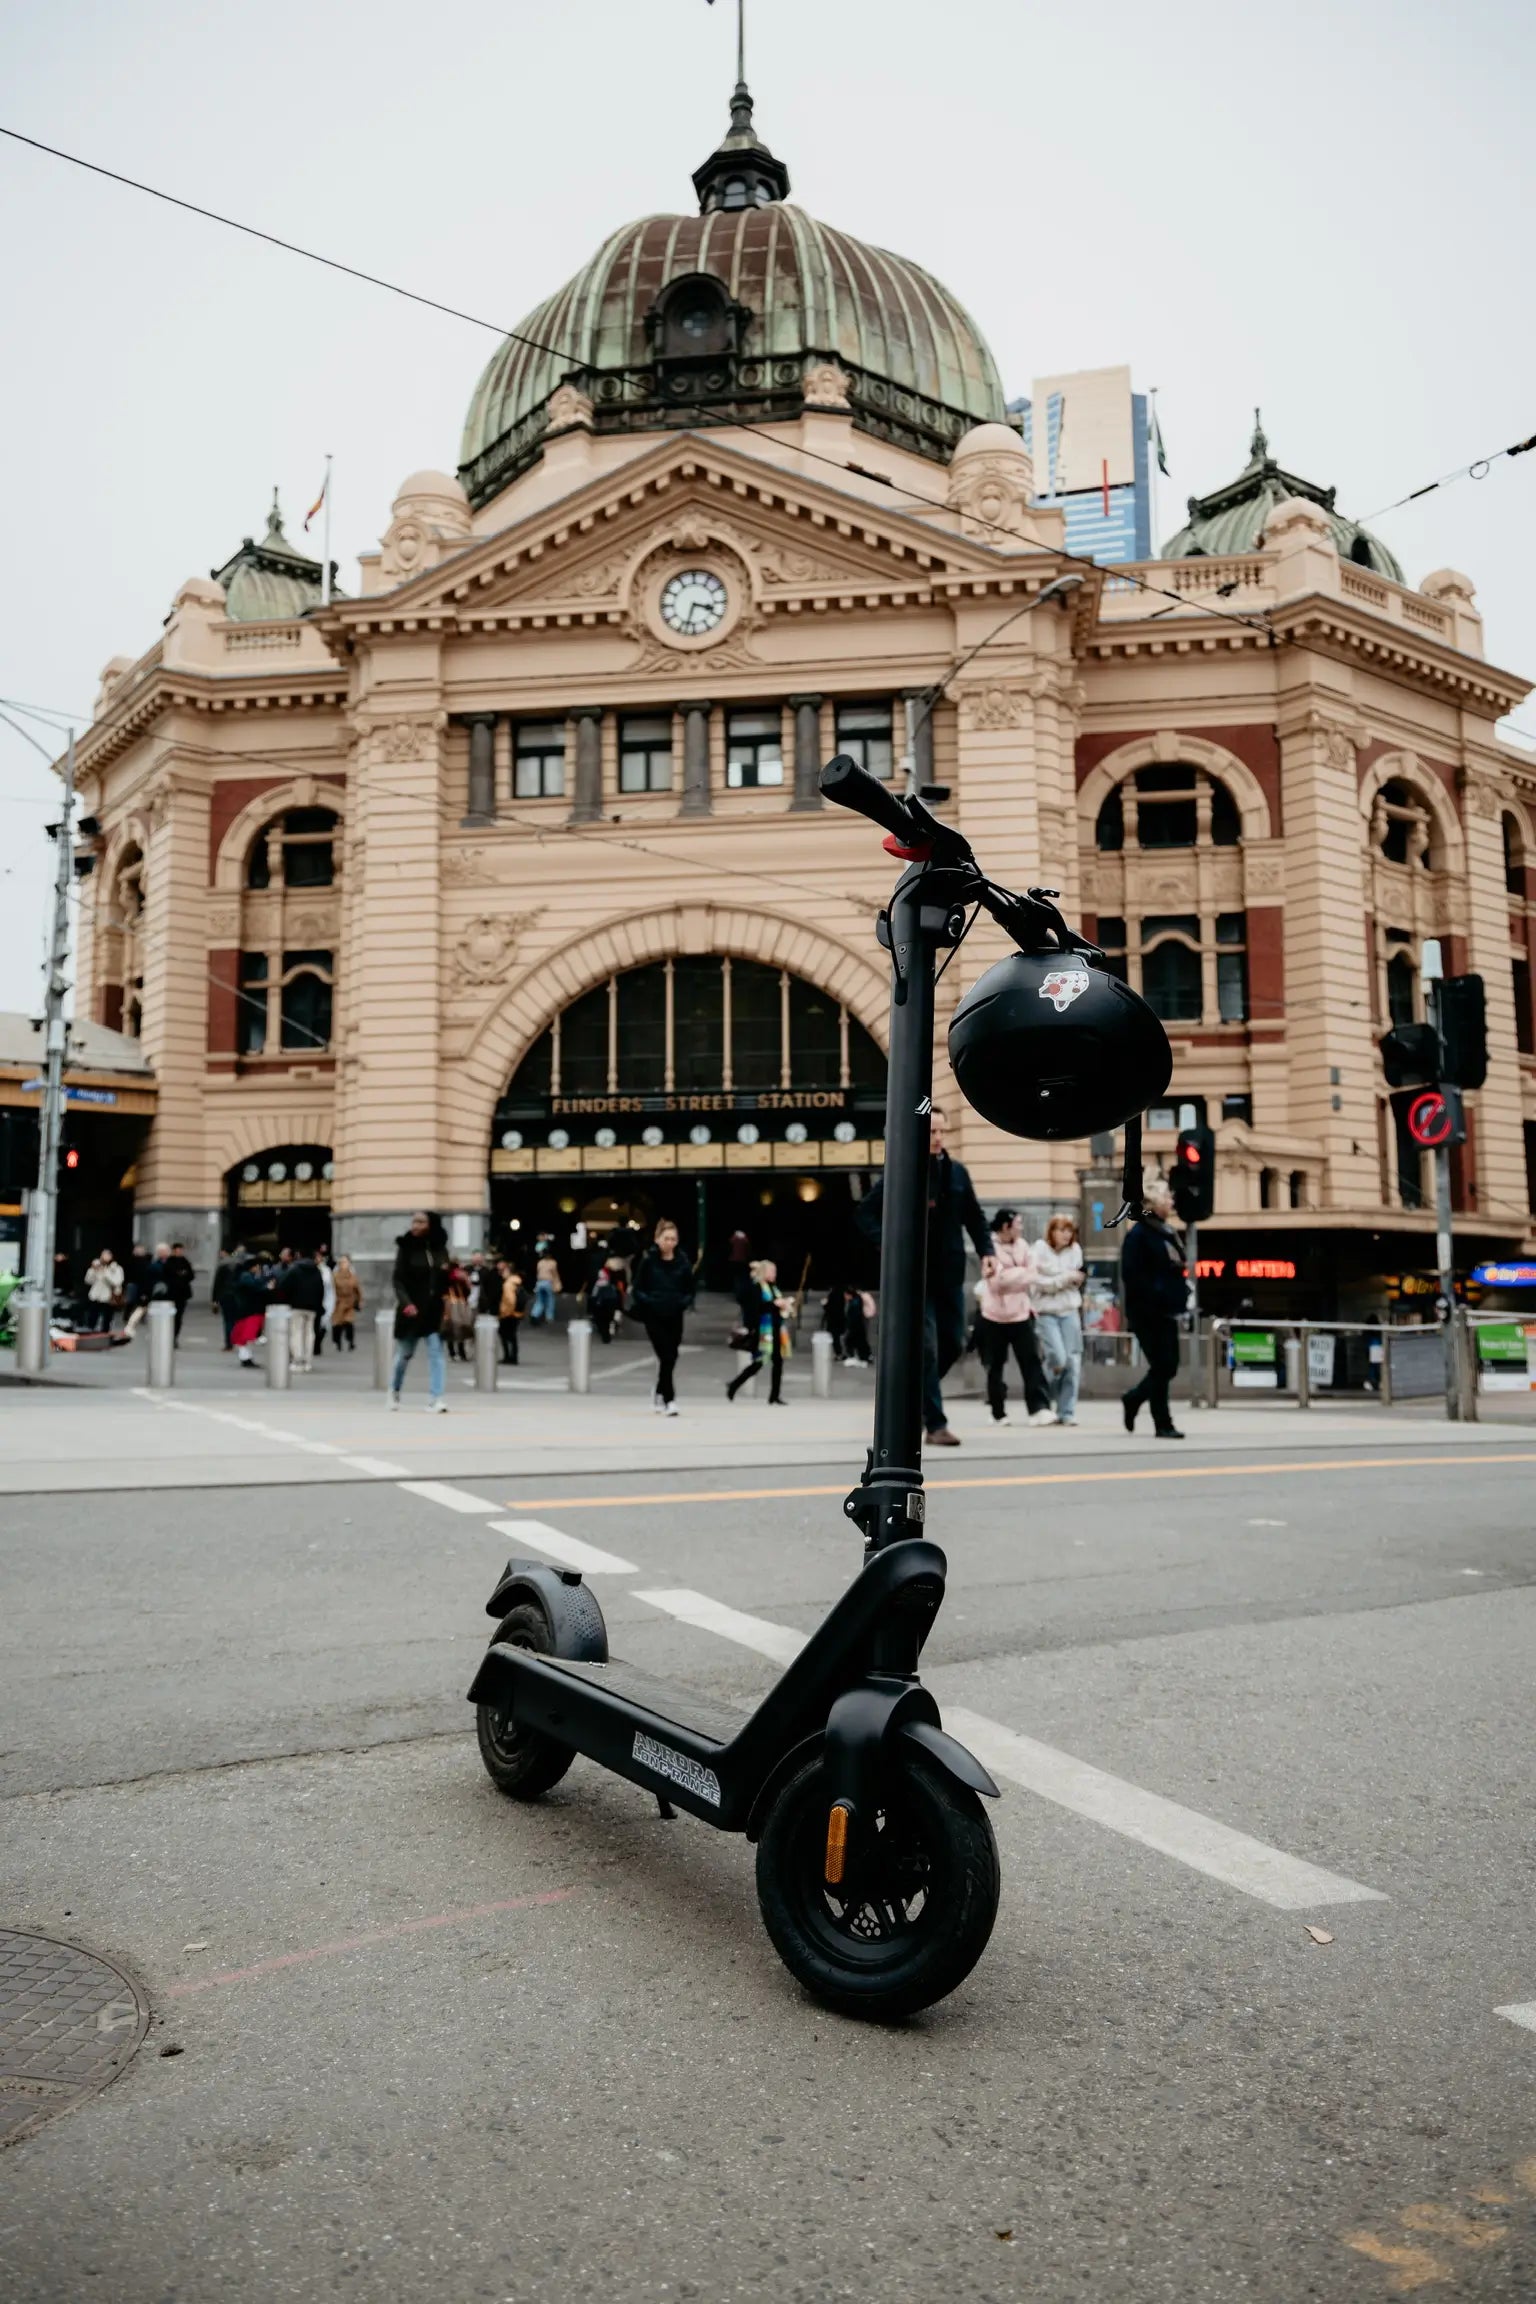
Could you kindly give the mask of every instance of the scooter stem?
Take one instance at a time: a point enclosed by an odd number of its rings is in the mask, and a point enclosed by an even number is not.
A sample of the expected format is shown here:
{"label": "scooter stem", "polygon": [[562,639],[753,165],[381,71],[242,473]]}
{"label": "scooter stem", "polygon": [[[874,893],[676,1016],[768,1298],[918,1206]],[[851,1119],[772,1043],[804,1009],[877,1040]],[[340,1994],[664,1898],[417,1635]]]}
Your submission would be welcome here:
{"label": "scooter stem", "polygon": [[925,1318],[929,1136],[932,1086],[936,940],[923,930],[923,871],[905,873],[893,895],[888,914],[893,978],[886,1123],[874,1444],[858,1512],[870,1550],[920,1533],[923,1519],[921,1459],[923,1336]]}

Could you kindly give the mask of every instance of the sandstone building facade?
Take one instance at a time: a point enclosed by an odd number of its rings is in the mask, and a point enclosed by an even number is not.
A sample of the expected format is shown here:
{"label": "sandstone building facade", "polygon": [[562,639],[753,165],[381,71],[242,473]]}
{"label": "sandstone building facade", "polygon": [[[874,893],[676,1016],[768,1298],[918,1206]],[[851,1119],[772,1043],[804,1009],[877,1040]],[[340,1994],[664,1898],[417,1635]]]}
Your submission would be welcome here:
{"label": "sandstone building facade", "polygon": [[[1434,1258],[1424,1182],[1394,1131],[1374,1042],[1389,1020],[1422,1011],[1418,950],[1427,935],[1487,980],[1492,1063],[1457,1170],[1458,1237],[1467,1256],[1516,1248],[1531,1232],[1536,1146],[1536,773],[1494,730],[1529,684],[1486,663],[1472,583],[1445,569],[1410,585],[1388,553],[1255,439],[1244,472],[1200,502],[1160,560],[1104,569],[1067,556],[977,325],[931,276],[808,217],[737,90],[731,133],[695,176],[700,211],[627,225],[494,356],[472,399],[457,474],[414,473],[352,595],[319,605],[319,568],[270,530],[178,593],[154,647],[109,665],[78,762],[98,833],[82,906],[80,1012],[138,1038],[154,1069],[156,1109],[131,1175],[138,1232],[180,1234],[203,1264],[219,1239],[318,1234],[374,1265],[414,1205],[442,1209],[465,1246],[559,1219],[670,1209],[715,1255],[731,1229],[834,1260],[848,1200],[879,1161],[887,973],[873,931],[893,870],[866,826],[821,806],[815,772],[839,748],[899,779],[916,695],[915,763],[999,879],[1051,884],[1167,1017],[1178,1055],[1170,1102],[1150,1117],[1155,1157],[1188,1107],[1217,1128],[1221,1190],[1207,1252],[1289,1275],[1242,1291],[1275,1308],[1340,1309]],[[1075,1203],[1086,1147],[1029,1147],[997,1136],[950,1098],[958,1144],[986,1197]],[[999,950],[983,922],[941,984],[947,1009]]]}

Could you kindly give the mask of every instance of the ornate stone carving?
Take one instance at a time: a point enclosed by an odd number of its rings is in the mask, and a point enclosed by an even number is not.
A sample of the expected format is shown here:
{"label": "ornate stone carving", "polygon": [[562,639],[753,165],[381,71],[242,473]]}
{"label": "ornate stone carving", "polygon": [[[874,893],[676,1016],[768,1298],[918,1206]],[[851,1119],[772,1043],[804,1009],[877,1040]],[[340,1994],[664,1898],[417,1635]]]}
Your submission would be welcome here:
{"label": "ornate stone carving", "polygon": [[483,845],[445,846],[442,853],[441,878],[445,886],[472,886],[495,882],[499,876],[494,867],[494,851]]}
{"label": "ornate stone carving", "polygon": [[315,947],[333,937],[337,924],[336,908],[331,906],[299,911],[285,921],[285,931],[292,945],[299,947]]}
{"label": "ornate stone carving", "polygon": [[443,715],[428,717],[411,717],[378,724],[373,731],[373,756],[381,764],[398,764],[430,761],[436,757],[438,733],[443,723]]}
{"label": "ornate stone carving", "polygon": [[474,986],[502,982],[513,969],[524,934],[542,915],[542,909],[511,915],[480,915],[470,920],[452,948],[456,972],[461,981]]}
{"label": "ornate stone carving", "polygon": [[961,690],[958,700],[961,727],[978,732],[1010,729],[1026,725],[1029,717],[1027,700],[1022,692],[996,684]]}
{"label": "ornate stone carving", "polygon": [[235,942],[240,932],[240,902],[238,897],[220,897],[209,901],[206,914],[206,933],[211,944],[227,946]]}
{"label": "ornate stone carving", "polygon": [[1024,537],[1028,532],[1028,513],[1032,474],[1029,460],[1021,453],[977,453],[953,468],[948,491],[950,501],[961,513],[962,534],[980,541],[998,541],[999,532]]}
{"label": "ornate stone carving", "polygon": [[1279,853],[1259,854],[1250,852],[1245,858],[1244,871],[1246,893],[1251,896],[1282,893],[1284,886],[1284,869],[1283,858]]}
{"label": "ornate stone carving", "polygon": [[838,585],[853,589],[868,581],[868,577],[852,570],[787,548],[771,548],[760,559],[760,572],[765,582],[785,586]]}
{"label": "ornate stone carving", "polygon": [[827,361],[813,363],[805,373],[803,384],[805,406],[846,411],[850,405],[847,373],[838,363]]}
{"label": "ornate stone carving", "polygon": [[1041,802],[1038,807],[1039,840],[1042,863],[1054,869],[1064,869],[1071,859],[1075,837],[1075,830],[1071,811],[1057,804]]}
{"label": "ornate stone carving", "polygon": [[591,598],[607,596],[618,592],[631,554],[626,552],[617,554],[580,570],[573,575],[565,588],[572,597]]}
{"label": "ornate stone carving", "polygon": [[635,633],[637,655],[625,670],[636,673],[662,672],[702,677],[720,669],[745,667],[760,662],[757,652],[749,644],[745,618],[730,635],[713,646],[679,649],[644,630]]}
{"label": "ornate stone carving", "polygon": [[568,381],[556,388],[547,405],[547,434],[575,427],[591,429],[593,416],[593,401]]}
{"label": "ornate stone carving", "polygon": [[1471,813],[1487,819],[1498,819],[1506,797],[1497,783],[1481,776],[1468,775],[1465,788],[1467,805]]}

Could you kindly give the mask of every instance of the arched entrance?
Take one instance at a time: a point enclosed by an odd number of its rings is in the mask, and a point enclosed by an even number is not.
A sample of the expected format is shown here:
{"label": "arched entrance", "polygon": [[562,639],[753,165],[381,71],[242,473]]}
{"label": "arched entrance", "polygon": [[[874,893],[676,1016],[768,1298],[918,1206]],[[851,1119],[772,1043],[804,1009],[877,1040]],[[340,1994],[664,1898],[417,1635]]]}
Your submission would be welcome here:
{"label": "arched entrance", "polygon": [[884,1160],[885,1056],[840,999],[787,969],[716,954],[687,954],[612,974],[563,1008],[529,1048],[496,1108],[490,1159],[493,1222],[498,1245],[524,1251],[542,1231],[564,1247],[579,1224],[598,1242],[616,1231],[672,1215],[712,1288],[730,1285],[732,1236],[745,1234],[754,1254],[773,1255],[786,1286],[823,1285],[862,1269],[867,1254],[854,1229],[852,1207]]}
{"label": "arched entrance", "polygon": [[225,1172],[225,1247],[260,1248],[270,1253],[284,1247],[309,1251],[330,1239],[333,1162],[329,1145],[278,1145],[251,1155]]}

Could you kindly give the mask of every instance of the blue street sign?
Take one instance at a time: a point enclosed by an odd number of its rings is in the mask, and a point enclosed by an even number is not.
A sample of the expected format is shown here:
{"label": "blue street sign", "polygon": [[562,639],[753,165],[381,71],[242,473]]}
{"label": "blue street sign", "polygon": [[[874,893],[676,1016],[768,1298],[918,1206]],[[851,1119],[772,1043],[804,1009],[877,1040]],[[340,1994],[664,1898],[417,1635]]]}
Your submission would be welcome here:
{"label": "blue street sign", "polygon": [[1507,1289],[1536,1288],[1536,1262],[1484,1262],[1475,1266],[1471,1276],[1474,1283],[1484,1287]]}

